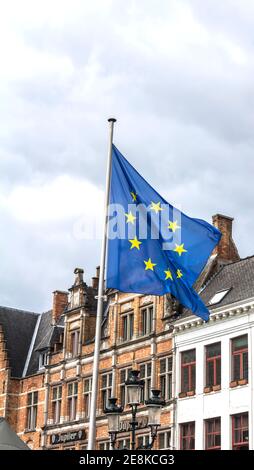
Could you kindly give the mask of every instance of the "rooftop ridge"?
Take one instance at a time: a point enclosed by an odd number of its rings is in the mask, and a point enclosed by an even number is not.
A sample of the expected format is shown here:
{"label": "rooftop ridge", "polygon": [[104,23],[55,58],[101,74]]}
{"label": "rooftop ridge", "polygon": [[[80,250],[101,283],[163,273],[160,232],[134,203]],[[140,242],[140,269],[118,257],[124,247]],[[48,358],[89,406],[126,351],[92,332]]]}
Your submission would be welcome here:
{"label": "rooftop ridge", "polygon": [[26,310],[13,307],[3,306],[0,305],[0,309],[11,310],[18,312],[34,315],[40,315],[40,313],[39,312],[35,312]]}
{"label": "rooftop ridge", "polygon": [[254,258],[254,254],[252,255],[250,255],[244,258],[239,258],[241,259],[232,262],[226,263],[228,264],[223,265],[223,268],[229,266],[231,266],[235,264],[240,263],[244,261],[249,259]]}

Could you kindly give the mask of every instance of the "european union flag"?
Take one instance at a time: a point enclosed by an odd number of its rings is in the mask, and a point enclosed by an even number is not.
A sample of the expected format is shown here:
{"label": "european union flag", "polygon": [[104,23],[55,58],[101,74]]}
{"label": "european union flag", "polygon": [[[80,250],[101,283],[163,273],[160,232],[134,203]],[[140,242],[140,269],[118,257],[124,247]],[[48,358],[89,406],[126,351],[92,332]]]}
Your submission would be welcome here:
{"label": "european union flag", "polygon": [[221,233],[213,226],[202,220],[189,217],[168,203],[154,190],[113,145],[112,154],[112,168],[108,228],[108,245],[106,283],[106,288],[115,288],[123,292],[159,295],[170,293],[194,313],[205,320],[209,319],[209,311],[193,288],[195,282],[202,271],[210,254],[221,238]]}

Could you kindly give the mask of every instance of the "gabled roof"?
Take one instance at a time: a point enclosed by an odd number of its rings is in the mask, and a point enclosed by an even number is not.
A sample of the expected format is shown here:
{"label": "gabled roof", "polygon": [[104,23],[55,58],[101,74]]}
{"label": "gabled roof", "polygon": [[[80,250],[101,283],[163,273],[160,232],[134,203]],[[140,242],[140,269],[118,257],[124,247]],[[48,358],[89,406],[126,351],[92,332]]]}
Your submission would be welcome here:
{"label": "gabled roof", "polygon": [[[237,302],[246,300],[254,296],[254,256],[252,256],[223,266],[219,272],[209,281],[207,285],[201,293],[201,297],[207,306],[212,310],[212,309]],[[227,289],[231,289],[229,291],[221,301],[213,305],[209,305],[209,301],[216,293]]]}
{"label": "gabled roof", "polygon": [[[224,265],[208,282],[199,294],[202,299],[210,311],[216,308],[232,304],[236,302],[243,301],[254,297],[254,255],[235,262]],[[229,290],[221,300],[222,301],[210,305],[209,302],[217,292]],[[181,317],[186,317],[192,314],[191,310],[185,309]]]}
{"label": "gabled roof", "polygon": [[4,338],[6,342],[7,353],[10,363],[12,377],[21,377],[29,349],[31,341],[38,317],[37,313],[20,310],[6,307],[0,307],[0,324],[3,328]]}
{"label": "gabled roof", "polygon": [[39,361],[39,356],[41,351],[49,349],[53,344],[53,343],[58,341],[62,330],[58,325],[52,325],[52,310],[50,310],[41,314],[40,324],[37,332],[33,349],[26,374],[27,375],[32,375],[38,371]]}

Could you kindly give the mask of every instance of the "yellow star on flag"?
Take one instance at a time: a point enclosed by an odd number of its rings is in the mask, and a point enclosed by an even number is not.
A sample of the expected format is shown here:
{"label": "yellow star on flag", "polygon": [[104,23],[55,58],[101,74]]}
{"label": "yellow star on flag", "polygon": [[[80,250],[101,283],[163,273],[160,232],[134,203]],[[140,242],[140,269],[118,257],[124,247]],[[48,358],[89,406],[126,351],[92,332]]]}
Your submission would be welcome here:
{"label": "yellow star on flag", "polygon": [[127,217],[126,223],[130,223],[134,224],[134,222],[136,218],[132,213],[131,210],[129,213],[125,213],[126,219]]}
{"label": "yellow star on flag", "polygon": [[156,214],[160,211],[162,211],[162,208],[160,206],[161,202],[160,204],[160,200],[158,203],[151,202],[151,206],[150,208],[156,212]]}
{"label": "yellow star on flag", "polygon": [[145,270],[152,270],[152,271],[154,270],[154,266],[156,266],[156,265],[154,262],[153,264],[150,257],[148,260],[149,261],[145,261],[144,259],[145,266],[146,264]]}
{"label": "yellow star on flag", "polygon": [[168,270],[165,270],[164,272],[166,275],[165,280],[169,279],[173,280],[173,277],[171,272],[168,268]]}
{"label": "yellow star on flag", "polygon": [[137,200],[137,194],[133,191],[129,194],[131,194],[133,202],[136,202]]}
{"label": "yellow star on flag", "polygon": [[179,225],[178,227],[177,221],[169,221],[169,223],[168,228],[174,232],[181,227]]}
{"label": "yellow star on flag", "polygon": [[139,250],[140,250],[140,246],[142,242],[140,242],[137,238],[137,237],[136,235],[134,239],[130,239],[129,241],[131,244],[131,245],[130,249],[137,248]]}
{"label": "yellow star on flag", "polygon": [[174,250],[173,251],[177,252],[179,256],[183,255],[181,254],[188,251],[184,248],[184,243],[180,245],[175,244],[177,245],[176,246]]}
{"label": "yellow star on flag", "polygon": [[177,278],[181,278],[183,275],[182,271],[179,269],[177,269]]}

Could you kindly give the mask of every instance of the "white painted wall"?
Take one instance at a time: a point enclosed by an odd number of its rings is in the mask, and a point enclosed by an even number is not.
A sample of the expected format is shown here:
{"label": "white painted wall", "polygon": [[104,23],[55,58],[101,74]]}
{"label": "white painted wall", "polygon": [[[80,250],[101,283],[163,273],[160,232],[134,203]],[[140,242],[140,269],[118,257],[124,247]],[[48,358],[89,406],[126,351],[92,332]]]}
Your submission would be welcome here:
{"label": "white painted wall", "polygon": [[[195,444],[196,450],[205,449],[204,420],[215,417],[221,417],[221,449],[226,450],[231,449],[231,414],[249,412],[249,448],[254,450],[254,437],[253,433],[254,415],[253,405],[254,395],[253,373],[254,357],[254,306],[253,301],[249,304],[237,305],[235,312],[231,305],[230,311],[220,309],[211,315],[211,321],[206,325],[188,318],[184,321],[179,320],[176,324],[176,329],[180,327],[180,331],[175,332],[176,364],[176,398],[181,390],[180,353],[185,350],[196,348],[196,393],[195,397],[177,398],[175,437],[176,448],[180,448],[179,424],[195,420]],[[230,389],[229,384],[231,380],[231,339],[244,334],[248,334],[249,360],[249,384]],[[205,383],[205,346],[221,340],[222,365],[221,373],[222,381],[220,391],[203,394]]]}

